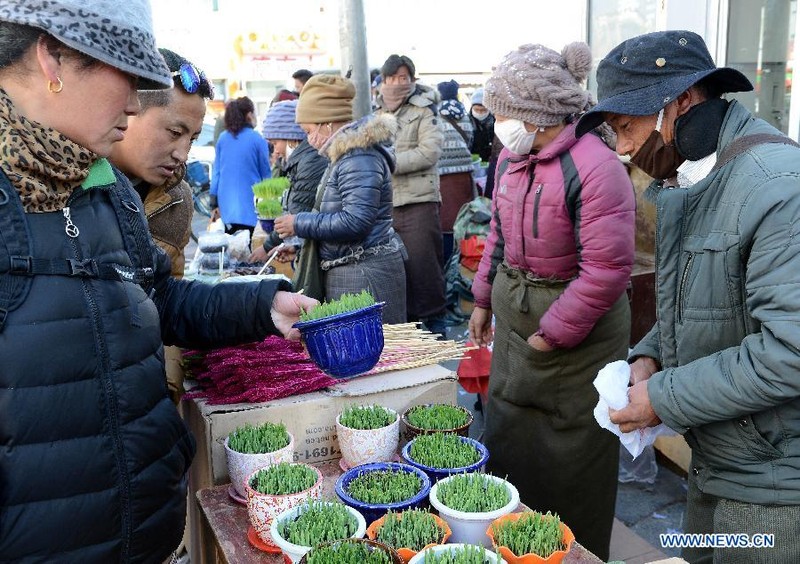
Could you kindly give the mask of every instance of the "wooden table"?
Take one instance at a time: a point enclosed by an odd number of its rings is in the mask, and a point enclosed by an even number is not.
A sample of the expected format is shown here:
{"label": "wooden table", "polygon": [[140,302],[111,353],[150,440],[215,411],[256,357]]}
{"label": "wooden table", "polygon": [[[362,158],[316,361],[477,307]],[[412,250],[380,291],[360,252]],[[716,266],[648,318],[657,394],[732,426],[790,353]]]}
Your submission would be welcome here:
{"label": "wooden table", "polygon": [[[228,494],[229,484],[199,490],[196,495],[198,504],[205,518],[203,525],[206,529],[205,534],[214,539],[216,545],[218,559],[227,564],[283,564],[282,554],[272,554],[266,553],[252,546],[247,539],[247,531],[249,524],[246,506],[234,502]],[[336,499],[334,487],[341,471],[336,460],[315,465],[322,473],[324,478],[322,496],[326,498]],[[603,562],[575,541],[572,548],[563,561],[566,564],[595,564]],[[521,504],[518,510],[524,510],[528,508]]]}

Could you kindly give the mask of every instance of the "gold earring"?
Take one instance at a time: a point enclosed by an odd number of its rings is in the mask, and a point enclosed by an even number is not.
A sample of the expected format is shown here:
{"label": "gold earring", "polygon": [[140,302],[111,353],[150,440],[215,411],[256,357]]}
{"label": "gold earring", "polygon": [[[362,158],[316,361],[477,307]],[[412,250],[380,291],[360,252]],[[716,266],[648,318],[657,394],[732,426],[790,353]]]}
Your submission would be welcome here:
{"label": "gold earring", "polygon": [[[63,89],[63,83],[60,77],[56,77],[57,82],[55,83],[52,81],[48,81],[48,91],[52,93],[60,93]],[[53,84],[57,84],[56,88]]]}

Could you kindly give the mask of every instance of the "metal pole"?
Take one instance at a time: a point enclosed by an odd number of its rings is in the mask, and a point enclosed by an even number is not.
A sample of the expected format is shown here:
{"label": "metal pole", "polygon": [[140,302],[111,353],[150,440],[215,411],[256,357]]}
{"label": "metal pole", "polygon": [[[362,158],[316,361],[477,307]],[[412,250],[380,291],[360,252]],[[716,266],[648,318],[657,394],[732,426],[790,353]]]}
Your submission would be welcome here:
{"label": "metal pole", "polygon": [[350,71],[350,78],[356,86],[356,96],[354,102],[354,114],[357,119],[372,112],[369,71],[367,59],[366,31],[363,4],[363,0],[341,0],[340,9],[340,47],[342,54],[342,74],[346,75]]}

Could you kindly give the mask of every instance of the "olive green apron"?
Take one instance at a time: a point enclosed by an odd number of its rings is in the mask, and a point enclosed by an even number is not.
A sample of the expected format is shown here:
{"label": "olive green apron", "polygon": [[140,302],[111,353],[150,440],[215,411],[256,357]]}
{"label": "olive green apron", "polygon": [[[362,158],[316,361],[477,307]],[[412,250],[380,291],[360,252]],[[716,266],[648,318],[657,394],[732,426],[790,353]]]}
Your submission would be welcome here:
{"label": "olive green apron", "polygon": [[607,560],[616,500],[619,446],[618,437],[599,427],[592,415],[599,398],[592,381],[606,363],[627,358],[630,328],[630,308],[625,294],[601,317],[585,340],[574,348],[540,352],[527,345],[527,338],[538,330],[540,317],[563,292],[569,282],[533,280],[520,271],[501,264],[493,284],[492,306],[496,321],[484,439],[491,454],[487,469],[497,476],[506,476],[519,490],[522,501],[535,510],[556,512],[574,532],[578,541],[601,559]]}

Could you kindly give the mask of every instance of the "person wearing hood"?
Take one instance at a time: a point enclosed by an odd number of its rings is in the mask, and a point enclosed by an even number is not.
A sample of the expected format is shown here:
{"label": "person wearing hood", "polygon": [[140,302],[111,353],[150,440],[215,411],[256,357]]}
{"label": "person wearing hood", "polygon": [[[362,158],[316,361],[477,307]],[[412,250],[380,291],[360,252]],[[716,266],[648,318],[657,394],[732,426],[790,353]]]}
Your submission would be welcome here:
{"label": "person wearing hood", "polygon": [[409,321],[422,321],[431,332],[445,334],[445,284],[443,270],[443,245],[440,218],[441,199],[437,164],[442,152],[443,132],[438,111],[439,94],[436,90],[416,82],[414,62],[406,56],[394,54],[388,57],[381,69],[382,81],[378,98],[379,114],[390,114],[397,118],[398,130],[395,145],[397,163],[392,177],[394,227],[408,250],[408,259],[406,264],[407,316]]}
{"label": "person wearing hood", "polygon": [[397,120],[391,115],[369,115],[354,122],[353,107],[355,88],[351,81],[339,76],[320,74],[310,78],[301,93],[296,110],[296,120],[308,136],[308,143],[330,161],[317,191],[315,211],[284,215],[275,220],[275,231],[284,239],[295,236],[319,241],[320,266],[324,273],[326,300],[336,299],[345,293],[356,293],[366,289],[379,302],[384,302],[383,322],[392,324],[406,322],[406,299],[403,243],[392,228],[392,173],[396,167],[392,145],[397,129]]}
{"label": "person wearing hood", "polygon": [[[597,134],[575,139],[576,119],[591,106],[590,95],[582,85],[592,65],[589,45],[576,41],[558,52],[541,45],[524,45],[506,55],[485,85],[484,104],[496,116],[495,133],[506,148],[500,153],[489,234],[472,288],[476,304],[469,323],[470,340],[479,345],[494,344],[486,407],[484,442],[492,454],[486,469],[515,483],[522,501],[535,510],[556,512],[571,528],[580,543],[604,561],[608,559],[617,488],[619,445],[617,437],[599,426],[592,415],[599,396],[592,383],[601,367],[627,356],[630,334],[630,310],[626,290],[634,262],[635,194],[623,163]],[[492,336],[492,315],[497,320]]]}
{"label": "person wearing hood", "polygon": [[[696,546],[683,548],[682,557],[690,562],[800,562],[800,330],[800,182],[800,151],[796,142],[750,112],[740,101],[723,99],[723,93],[752,91],[754,85],[737,69],[716,66],[702,38],[689,30],[672,30],[636,36],[617,45],[599,62],[597,73],[599,104],[578,122],[578,136],[606,121],[617,132],[617,153],[629,155],[632,163],[657,180],[648,190],[658,210],[655,254],[656,324],[628,355],[631,371],[628,406],[609,415],[624,433],[663,423],[684,436],[692,451],[683,532],[721,537],[741,534],[746,546]],[[757,532],[774,535],[767,550],[748,543]]]}
{"label": "person wearing hood", "polygon": [[[306,133],[295,121],[298,102],[293,100],[276,103],[270,108],[263,122],[262,134],[274,148],[274,155],[283,163],[282,170],[289,181],[289,187],[285,192],[282,199],[284,213],[295,214],[312,210],[318,185],[329,163],[327,159],[308,143]],[[248,260],[252,262],[265,262],[270,252],[283,241],[274,229],[267,236],[262,246],[256,247]],[[299,246],[292,244],[290,249],[283,249],[278,257],[279,261],[289,260],[299,250]]]}

